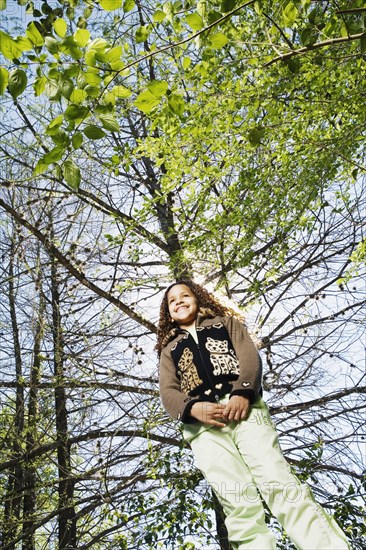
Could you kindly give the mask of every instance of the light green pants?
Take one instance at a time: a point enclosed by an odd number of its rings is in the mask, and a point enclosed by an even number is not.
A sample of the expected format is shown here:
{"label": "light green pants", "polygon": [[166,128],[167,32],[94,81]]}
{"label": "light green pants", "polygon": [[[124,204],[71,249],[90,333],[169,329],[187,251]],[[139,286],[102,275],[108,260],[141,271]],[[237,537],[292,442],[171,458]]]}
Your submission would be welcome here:
{"label": "light green pants", "polygon": [[264,511],[258,490],[271,511],[281,524],[290,538],[299,550],[350,550],[346,537],[335,521],[316,503],[308,486],[301,484],[293,474],[279,447],[277,434],[264,401],[261,399],[253,405],[248,419],[238,423],[232,422],[222,429],[197,423],[184,425],[183,436],[190,443],[197,465],[217,495],[224,509],[230,544],[237,549],[274,550],[276,547],[276,539],[265,523]]}

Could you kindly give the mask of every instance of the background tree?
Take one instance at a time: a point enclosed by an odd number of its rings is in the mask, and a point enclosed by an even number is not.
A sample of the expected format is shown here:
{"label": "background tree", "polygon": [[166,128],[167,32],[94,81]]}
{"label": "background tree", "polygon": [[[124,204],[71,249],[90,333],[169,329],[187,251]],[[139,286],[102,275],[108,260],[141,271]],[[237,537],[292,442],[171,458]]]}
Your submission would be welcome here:
{"label": "background tree", "polygon": [[[216,543],[215,503],[182,445],[179,431],[161,410],[157,395],[157,372],[153,344],[160,290],[175,277],[192,275],[241,305],[266,359],[264,386],[286,455],[299,475],[310,482],[319,500],[335,514],[356,548],[362,548],[362,451],[364,394],[364,222],[365,36],[363,3],[310,2],[185,2],[165,3],[110,0],[26,3],[21,0],[5,5],[1,49],[6,64],[1,70],[3,154],[2,194],[3,290],[2,443],[2,524],[5,528],[4,547],[153,548],[227,547],[222,533]],[[283,548],[291,547],[272,521]]]}

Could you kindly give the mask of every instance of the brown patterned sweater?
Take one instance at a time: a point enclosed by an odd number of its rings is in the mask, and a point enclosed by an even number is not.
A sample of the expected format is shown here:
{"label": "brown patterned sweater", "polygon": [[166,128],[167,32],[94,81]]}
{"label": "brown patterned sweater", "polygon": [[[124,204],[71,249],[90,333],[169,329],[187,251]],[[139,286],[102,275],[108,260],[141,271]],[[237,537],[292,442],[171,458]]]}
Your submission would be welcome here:
{"label": "brown patterned sweater", "polygon": [[252,404],[261,394],[261,361],[257,350],[245,326],[233,317],[205,317],[199,314],[196,325],[198,345],[189,332],[177,328],[170,335],[170,339],[163,349],[160,358],[160,394],[163,405],[170,416],[185,423],[195,421],[189,414],[192,405],[197,401],[213,401],[218,400],[226,394],[246,396]]}

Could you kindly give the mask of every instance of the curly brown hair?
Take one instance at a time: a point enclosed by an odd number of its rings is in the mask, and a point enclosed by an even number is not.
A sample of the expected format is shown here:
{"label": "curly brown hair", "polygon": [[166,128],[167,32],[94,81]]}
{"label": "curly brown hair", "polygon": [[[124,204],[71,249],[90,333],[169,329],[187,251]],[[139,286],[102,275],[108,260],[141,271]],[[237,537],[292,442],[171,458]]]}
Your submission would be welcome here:
{"label": "curly brown hair", "polygon": [[176,323],[171,318],[168,306],[168,294],[172,287],[179,284],[183,284],[189,287],[197,300],[199,308],[208,310],[209,316],[233,316],[242,321],[243,321],[243,317],[236,311],[228,306],[224,305],[212,294],[200,285],[190,280],[178,280],[167,288],[165,292],[161,303],[157,334],[157,340],[156,349],[160,357],[162,349],[165,347],[167,337],[170,332],[178,328]]}

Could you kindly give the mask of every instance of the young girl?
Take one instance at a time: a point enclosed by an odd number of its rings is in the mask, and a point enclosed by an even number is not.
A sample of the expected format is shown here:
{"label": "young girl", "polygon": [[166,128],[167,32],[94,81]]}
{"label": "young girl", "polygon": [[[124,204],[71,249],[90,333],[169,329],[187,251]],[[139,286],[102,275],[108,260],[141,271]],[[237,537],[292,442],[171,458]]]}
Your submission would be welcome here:
{"label": "young girl", "polygon": [[261,395],[261,362],[257,351],[239,315],[223,305],[202,287],[190,281],[179,281],[168,288],[161,303],[157,348],[160,359],[160,392],[163,405],[171,417],[184,423],[183,435],[192,448],[197,465],[217,495],[224,509],[230,544],[236,549],[272,550],[276,548],[276,539],[265,523],[265,514],[258,492],[281,524],[290,538],[300,550],[342,550],[350,548],[344,534],[333,519],[315,502],[309,488],[301,484],[293,474],[280,449],[277,434]]}

